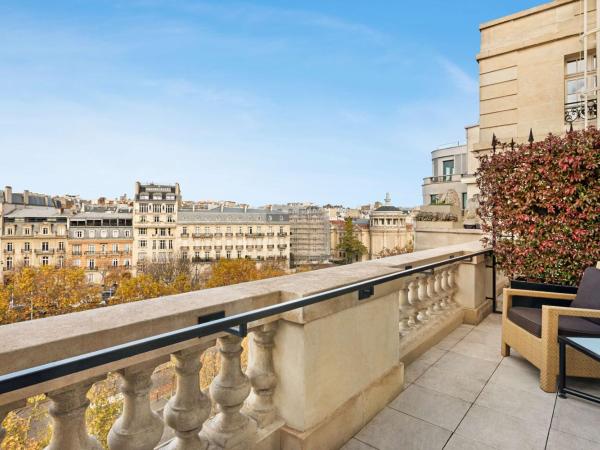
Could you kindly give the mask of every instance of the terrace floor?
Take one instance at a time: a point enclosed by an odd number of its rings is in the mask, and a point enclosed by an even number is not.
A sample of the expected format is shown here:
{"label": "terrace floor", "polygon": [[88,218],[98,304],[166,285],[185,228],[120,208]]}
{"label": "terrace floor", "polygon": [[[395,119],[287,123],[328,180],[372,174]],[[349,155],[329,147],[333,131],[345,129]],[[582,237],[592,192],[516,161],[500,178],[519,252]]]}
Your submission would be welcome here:
{"label": "terrace floor", "polygon": [[[438,344],[407,367],[405,373],[406,383],[405,390],[345,445],[342,450],[403,449],[450,450],[499,449],[537,449],[568,450],[600,449],[600,406],[572,396],[562,400],[555,394],[546,393],[539,388],[539,371],[514,351],[510,357],[504,358],[500,355],[501,319],[500,314],[491,314],[479,326],[462,325]],[[600,396],[600,380],[570,379],[567,384]]]}

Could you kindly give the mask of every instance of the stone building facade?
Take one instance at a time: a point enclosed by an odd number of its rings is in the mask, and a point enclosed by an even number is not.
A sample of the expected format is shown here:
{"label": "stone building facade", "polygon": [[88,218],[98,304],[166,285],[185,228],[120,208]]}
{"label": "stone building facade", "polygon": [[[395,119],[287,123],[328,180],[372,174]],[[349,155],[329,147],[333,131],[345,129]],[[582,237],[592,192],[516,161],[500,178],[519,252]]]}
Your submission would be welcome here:
{"label": "stone building facade", "polygon": [[132,264],[133,235],[132,218],[131,208],[120,207],[112,207],[108,208],[94,208],[69,217],[68,230],[68,253],[69,263],[77,267],[85,267],[88,281],[96,283],[103,283],[105,275],[112,270],[131,270]]}
{"label": "stone building facade", "polygon": [[132,261],[135,268],[147,262],[163,262],[176,256],[176,240],[177,216],[181,201],[181,194],[179,184],[169,185],[151,184],[142,184],[136,181],[134,195],[133,218],[133,241]]}
{"label": "stone building facade", "polygon": [[270,260],[279,260],[288,266],[290,253],[290,233],[289,214],[279,211],[222,206],[208,210],[181,209],[178,213],[177,232],[177,243],[176,247],[181,257],[188,259],[195,263],[206,263],[224,258],[229,259],[241,258],[259,261]]}
{"label": "stone building facade", "polygon": [[[413,244],[412,227],[407,225],[408,215],[401,209],[392,205],[390,197],[387,193],[384,204],[373,210],[368,219],[353,219],[353,227],[355,235],[367,249],[367,253],[362,256],[361,261],[378,258],[384,252],[393,252],[402,249],[410,249]],[[344,255],[337,249],[344,232],[345,221],[339,219],[331,221],[330,243],[332,251],[332,260],[342,260]]]}
{"label": "stone building facade", "polygon": [[12,188],[7,186],[1,193],[0,212],[1,233],[0,238],[0,258],[2,262],[0,272],[0,279],[5,281],[15,268],[22,266],[63,266],[66,260],[67,252],[67,235],[68,219],[59,202],[47,195],[32,193],[28,191],[21,193],[13,193]]}

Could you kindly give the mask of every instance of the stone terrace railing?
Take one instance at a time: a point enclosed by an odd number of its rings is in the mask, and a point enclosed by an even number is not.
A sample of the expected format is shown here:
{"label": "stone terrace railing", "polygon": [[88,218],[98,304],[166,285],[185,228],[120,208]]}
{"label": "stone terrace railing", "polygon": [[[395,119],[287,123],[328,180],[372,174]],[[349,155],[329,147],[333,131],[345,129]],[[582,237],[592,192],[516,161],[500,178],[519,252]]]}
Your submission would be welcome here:
{"label": "stone terrace railing", "polygon": [[[223,312],[227,317],[428,264],[449,260],[448,264],[376,285],[368,293],[348,292],[322,302],[267,317],[248,323],[249,362],[245,374],[241,369],[242,337],[226,332],[188,340],[16,390],[0,394],[0,421],[11,411],[23,407],[26,397],[44,393],[50,398],[53,429],[50,450],[99,449],[100,445],[85,429],[85,413],[89,403],[86,395],[92,385],[113,371],[120,375],[125,408],[113,425],[108,440],[110,449],[318,449],[338,449],[403,389],[403,366],[447,335],[462,322],[477,323],[491,311],[491,273],[486,268],[484,255],[454,262],[448,259],[483,250],[477,242],[402,255],[361,263],[70,314],[0,327],[0,374],[6,374],[196,325],[200,319]],[[177,390],[160,414],[152,410],[149,395],[153,370],[171,357],[177,378]],[[199,389],[200,355],[217,342],[222,364],[207,393]],[[212,406],[216,406],[216,415],[209,417]]]}

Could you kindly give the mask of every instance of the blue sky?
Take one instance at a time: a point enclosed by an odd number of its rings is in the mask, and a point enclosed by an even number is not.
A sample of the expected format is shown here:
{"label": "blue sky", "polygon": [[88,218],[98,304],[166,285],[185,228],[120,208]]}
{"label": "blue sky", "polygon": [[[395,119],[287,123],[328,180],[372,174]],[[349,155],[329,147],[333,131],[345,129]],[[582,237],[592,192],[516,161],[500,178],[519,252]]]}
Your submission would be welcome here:
{"label": "blue sky", "polygon": [[477,53],[479,46],[479,23],[542,3],[538,1],[463,1],[431,0],[427,2],[328,0],[231,2],[183,0],[93,1],[3,0],[0,4],[0,184],[47,193],[78,193],[87,198],[132,194],[134,181],[180,182],[185,199],[231,199],[256,205],[274,202],[303,201],[356,205],[382,199],[389,190],[395,203],[407,206],[419,204],[422,178],[430,175],[430,153],[437,145],[464,140],[464,126],[478,121]]}

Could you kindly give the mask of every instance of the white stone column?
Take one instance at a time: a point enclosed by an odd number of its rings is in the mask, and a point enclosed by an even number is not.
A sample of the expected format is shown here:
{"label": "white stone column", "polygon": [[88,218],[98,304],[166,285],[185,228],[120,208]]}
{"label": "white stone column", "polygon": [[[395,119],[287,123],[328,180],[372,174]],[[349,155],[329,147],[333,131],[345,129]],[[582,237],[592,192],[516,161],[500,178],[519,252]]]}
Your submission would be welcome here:
{"label": "white stone column", "polygon": [[47,395],[51,400],[49,411],[53,423],[52,430],[52,436],[49,444],[45,450],[102,450],[102,446],[94,437],[90,436],[87,432],[85,421],[85,412],[90,402],[87,397],[87,393],[97,379],[94,379],[65,387],[48,393]]}
{"label": "white stone column", "polygon": [[218,404],[219,412],[205,424],[202,434],[206,436],[212,445],[218,449],[240,449],[251,448],[256,438],[256,422],[240,412],[244,402],[250,392],[250,382],[241,369],[240,356],[242,352],[241,343],[242,339],[233,335],[218,338],[219,351],[221,356],[221,367],[219,373],[212,382],[210,388],[211,397]]}
{"label": "white stone column", "polygon": [[110,450],[151,450],[158,444],[163,433],[164,425],[162,419],[151,408],[149,395],[152,385],[151,376],[158,362],[152,361],[125,368],[118,371],[121,378],[121,391],[124,397],[124,405],[122,414],[115,422],[109,433],[108,442]]}
{"label": "white stone column", "polygon": [[446,295],[443,288],[442,284],[443,280],[443,270],[439,270],[435,275],[434,290],[435,288],[437,299],[437,304],[440,311],[445,311],[448,307],[446,300]]}
{"label": "white stone column", "polygon": [[0,406],[0,445],[1,445],[6,435],[6,430],[2,426],[2,424],[7,415],[12,411],[22,408],[26,406],[26,400],[19,400],[21,401],[14,402]]}
{"label": "white stone column", "polygon": [[248,368],[246,372],[252,386],[252,390],[243,411],[257,422],[258,427],[263,428],[271,424],[275,420],[277,413],[273,398],[275,388],[277,384],[277,380],[273,365],[273,359],[274,337],[276,332],[277,322],[272,322],[253,330],[249,339],[249,353]]}
{"label": "white stone column", "polygon": [[168,402],[164,410],[164,420],[175,432],[176,437],[165,447],[169,450],[205,450],[208,446],[208,442],[200,437],[199,433],[204,423],[208,419],[211,409],[211,403],[209,398],[203,394],[200,388],[199,378],[202,365],[200,358],[203,351],[212,344],[188,348],[172,354],[172,361],[174,362],[177,379],[177,388],[176,393]]}

